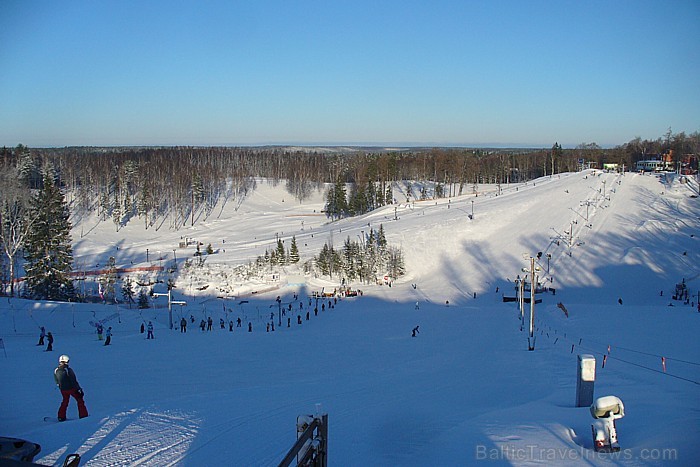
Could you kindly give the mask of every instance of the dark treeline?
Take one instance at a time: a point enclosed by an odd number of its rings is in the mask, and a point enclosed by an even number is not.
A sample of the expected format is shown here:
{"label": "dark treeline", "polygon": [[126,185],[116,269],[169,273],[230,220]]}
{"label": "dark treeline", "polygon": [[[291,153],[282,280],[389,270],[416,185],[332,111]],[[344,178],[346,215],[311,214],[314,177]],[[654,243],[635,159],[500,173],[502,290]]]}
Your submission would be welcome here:
{"label": "dark treeline", "polygon": [[[11,295],[18,264],[23,257],[25,271],[38,270],[36,277],[60,277],[71,270],[71,226],[78,225],[83,217],[95,213],[105,221],[112,221],[117,231],[128,222],[143,221],[144,229],[179,228],[219,214],[227,202],[239,203],[261,178],[272,184],[283,183],[293,198],[302,201],[316,190],[324,190],[326,215],[332,219],[360,214],[394,202],[394,188],[399,188],[406,196],[420,199],[448,197],[475,192],[479,183],[504,184],[521,182],[548,175],[579,170],[581,160],[600,168],[606,163],[632,169],[638,160],[655,158],[663,153],[675,163],[700,154],[700,134],[672,133],[670,129],[665,135],[655,140],[636,139],[612,149],[603,149],[594,143],[584,143],[573,149],[563,149],[557,142],[549,149],[491,149],[431,148],[390,151],[351,149],[345,151],[313,149],[295,151],[280,147],[235,148],[231,147],[135,147],[113,148],[79,147],[30,149],[22,145],[0,150],[0,281],[10,284]],[[70,293],[70,284],[55,280],[61,286],[56,290],[44,290],[43,283],[36,283],[31,292],[36,295],[57,297]],[[392,269],[401,270],[400,257],[394,254]],[[41,263],[45,256],[61,260],[50,264]]]}
{"label": "dark treeline", "polygon": [[404,181],[432,182],[432,197],[450,197],[470,192],[472,185],[486,183],[504,184],[524,181],[551,174],[578,170],[580,158],[600,166],[604,163],[615,163],[632,168],[636,161],[672,150],[675,157],[700,152],[700,134],[674,134],[670,131],[658,140],[635,140],[611,149],[603,149],[594,143],[584,143],[573,149],[563,149],[556,143],[549,149],[485,149],[439,148],[396,151],[362,150],[339,152],[294,151],[276,147],[179,147],[109,148],[79,147],[30,149],[23,146],[0,149],[0,170],[7,176],[2,179],[2,195],[23,188],[37,189],[46,170],[50,170],[66,194],[74,223],[88,213],[96,212],[105,220],[112,219],[117,229],[136,218],[142,221],[145,228],[160,227],[167,221],[170,228],[178,228],[209,216],[217,206],[237,199],[255,187],[255,179],[264,178],[275,184],[283,182],[288,192],[297,200],[303,200],[315,190],[343,183],[349,187],[348,197],[359,191],[365,195],[363,201],[342,215],[358,214],[394,201],[387,196],[393,183]]}

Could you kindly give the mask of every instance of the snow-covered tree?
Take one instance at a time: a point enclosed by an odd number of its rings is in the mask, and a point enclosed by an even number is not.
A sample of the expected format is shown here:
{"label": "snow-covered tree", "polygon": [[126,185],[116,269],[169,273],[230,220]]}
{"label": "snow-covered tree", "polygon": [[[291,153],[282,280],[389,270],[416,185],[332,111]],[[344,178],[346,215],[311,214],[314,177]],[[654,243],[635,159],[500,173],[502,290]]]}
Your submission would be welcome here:
{"label": "snow-covered tree", "polygon": [[147,292],[143,288],[139,291],[138,298],[138,308],[141,309],[145,309],[150,308],[149,297]]}
{"label": "snow-covered tree", "polygon": [[30,206],[31,197],[30,192],[17,177],[17,171],[13,170],[0,174],[1,197],[0,204],[0,246],[6,258],[9,275],[10,295],[14,297],[15,275],[17,259],[31,230],[33,222]]}
{"label": "snow-covered tree", "polygon": [[275,256],[278,264],[282,265],[286,264],[286,253],[284,245],[281,239],[277,239],[277,247],[275,252]]}
{"label": "snow-covered tree", "polygon": [[128,303],[130,309],[133,302],[134,304],[134,296],[135,292],[133,287],[134,285],[132,278],[128,276],[123,280],[121,291],[123,300]]}
{"label": "snow-covered tree", "polygon": [[289,251],[289,261],[291,264],[295,264],[299,262],[300,259],[298,247],[296,241],[295,236],[293,236],[291,240],[291,243]]}
{"label": "snow-covered tree", "polygon": [[115,288],[117,280],[117,272],[116,261],[114,257],[110,256],[107,264],[105,274],[101,277],[101,282],[103,289],[105,300],[108,298],[116,298]]}

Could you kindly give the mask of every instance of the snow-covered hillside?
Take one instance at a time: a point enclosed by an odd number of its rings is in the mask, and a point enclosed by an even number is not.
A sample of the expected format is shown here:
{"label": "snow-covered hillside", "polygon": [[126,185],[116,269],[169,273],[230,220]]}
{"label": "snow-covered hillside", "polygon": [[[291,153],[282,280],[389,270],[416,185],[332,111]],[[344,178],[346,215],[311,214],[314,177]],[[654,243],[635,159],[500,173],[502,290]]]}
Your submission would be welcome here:
{"label": "snow-covered hillside", "polygon": [[[323,192],[300,204],[278,186],[259,181],[256,190],[185,229],[149,228],[137,221],[117,230],[112,222],[83,221],[73,227],[75,270],[88,272],[103,267],[112,255],[121,269],[163,265],[163,273],[131,273],[138,282],[174,279],[173,300],[188,302],[173,307],[174,322],[187,318],[187,334],[170,329],[166,297],[154,299],[158,308],[139,310],[121,305],[48,303],[11,299],[0,300],[0,333],[7,356],[0,354],[0,389],[7,399],[0,410],[0,435],[29,439],[43,445],[35,461],[44,464],[58,463],[70,452],[80,453],[86,465],[277,465],[296,439],[296,415],[316,412],[316,403],[329,415],[329,455],[330,465],[472,465],[486,460],[497,465],[669,465],[696,465],[700,460],[700,411],[700,362],[698,296],[700,289],[700,204],[697,180],[675,177],[586,171],[548,177],[524,184],[477,187],[477,193],[446,199],[407,202],[396,191],[399,202],[359,217],[329,223],[323,213]],[[232,271],[295,235],[303,262],[319,252],[324,243],[359,239],[382,224],[389,243],[402,247],[408,274],[389,285],[350,284],[364,294],[334,302],[310,300],[311,293],[339,286],[329,278],[303,277],[298,267],[285,269],[280,274],[243,283]],[[613,455],[594,452],[589,409],[575,407],[577,355],[586,353],[597,357],[596,396],[615,395],[624,401],[627,415],[617,423],[622,451]],[[537,254],[540,279],[556,292],[545,293],[536,308],[536,351],[528,352],[527,325],[522,331],[518,307],[502,298],[515,295],[515,279]],[[60,400],[52,374],[60,354],[67,353],[86,394],[90,417],[61,424],[42,420],[56,414]],[[215,249],[201,269],[184,267],[194,257],[196,241]],[[99,320],[114,329],[113,345],[106,347],[97,339],[92,324]],[[36,346],[41,325],[56,336],[53,353]],[[689,291],[688,304],[672,299],[676,284],[684,281]],[[149,320],[155,324],[155,340],[146,340],[138,327]],[[196,325],[211,315],[215,330],[201,332]],[[219,329],[219,320],[236,322],[240,316],[242,327]],[[98,293],[88,275],[81,288]],[[277,295],[290,313],[279,317]],[[68,416],[78,418],[73,401]],[[156,283],[155,292],[165,292],[164,284]]]}

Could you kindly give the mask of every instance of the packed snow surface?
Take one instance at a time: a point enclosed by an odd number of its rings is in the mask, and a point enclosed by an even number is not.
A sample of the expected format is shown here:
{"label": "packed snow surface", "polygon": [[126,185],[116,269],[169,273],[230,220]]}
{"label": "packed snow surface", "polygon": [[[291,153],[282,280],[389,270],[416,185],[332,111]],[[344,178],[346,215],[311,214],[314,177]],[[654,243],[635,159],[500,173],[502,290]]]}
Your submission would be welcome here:
{"label": "packed snow surface", "polygon": [[[170,230],[167,221],[146,229],[138,218],[120,228],[95,218],[73,219],[75,271],[97,270],[113,255],[120,269],[162,265],[164,272],[124,273],[164,294],[168,276],[175,281],[172,310],[175,329],[170,330],[166,296],[151,300],[157,308],[139,309],[122,304],[37,302],[5,298],[0,301],[1,379],[0,435],[27,439],[42,445],[36,463],[59,464],[70,452],[82,455],[82,465],[277,465],[295,441],[297,415],[328,413],[330,466],[519,465],[700,465],[700,315],[697,304],[700,287],[700,204],[697,180],[673,175],[620,174],[583,171],[511,185],[465,187],[463,196],[417,202],[396,191],[397,203],[362,216],[330,223],[323,213],[323,192],[300,203],[278,186],[259,180],[256,189],[208,213],[198,213],[195,225]],[[244,282],[231,271],[274,248],[279,237],[288,245],[294,234],[304,263],[328,243],[339,249],[347,238],[362,241],[382,224],[389,243],[403,248],[407,274],[390,285],[347,283],[362,296],[315,300],[311,294],[340,287],[337,279],[306,277],[297,266]],[[595,397],[615,395],[625,403],[625,417],[616,422],[622,451],[604,455],[593,450],[590,410],[576,405],[577,356],[588,353],[596,357]],[[65,423],[42,420],[56,416],[61,397],[52,379],[59,355],[69,354],[91,415],[80,420],[73,400]],[[533,352],[528,350],[530,306],[526,304],[523,321],[517,304],[502,299],[515,296],[515,280],[537,255],[538,276],[544,287],[556,290],[537,295]],[[200,268],[192,265],[197,241],[215,250]],[[55,336],[54,352],[36,345],[42,325]],[[112,346],[97,339],[94,324],[100,321],[113,329]],[[96,297],[95,276],[86,275],[78,288]],[[689,290],[688,303],[671,298],[680,282]],[[138,328],[152,320],[156,338],[148,341]],[[213,331],[200,331],[198,324],[211,315]],[[187,333],[178,331],[181,316],[188,320]],[[228,323],[241,317],[242,325],[229,332]],[[276,296],[289,311],[280,317]]]}

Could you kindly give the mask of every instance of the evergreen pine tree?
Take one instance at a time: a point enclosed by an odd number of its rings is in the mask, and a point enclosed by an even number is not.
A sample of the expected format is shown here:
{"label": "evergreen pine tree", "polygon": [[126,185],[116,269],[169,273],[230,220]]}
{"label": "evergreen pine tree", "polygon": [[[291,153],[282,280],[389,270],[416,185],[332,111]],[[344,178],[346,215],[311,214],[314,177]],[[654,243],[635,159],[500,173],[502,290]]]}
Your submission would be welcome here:
{"label": "evergreen pine tree", "polygon": [[349,209],[348,206],[347,195],[345,185],[340,176],[339,176],[333,187],[327,192],[325,209],[326,215],[332,219],[338,219],[347,214]]}
{"label": "evergreen pine tree", "polygon": [[138,300],[138,308],[141,309],[145,309],[150,308],[149,299],[147,292],[143,288],[139,291]]}
{"label": "evergreen pine tree", "polygon": [[276,257],[280,265],[284,265],[286,262],[286,253],[284,245],[281,239],[277,239]]}
{"label": "evergreen pine tree", "polygon": [[130,277],[127,276],[123,282],[121,291],[122,293],[123,300],[129,304],[129,308],[131,308],[131,305],[134,301],[134,295],[133,282]]}
{"label": "evergreen pine tree", "polygon": [[295,236],[292,237],[290,248],[289,251],[289,261],[291,264],[295,264],[299,262],[300,258]]}
{"label": "evergreen pine tree", "polygon": [[383,228],[383,224],[380,224],[379,229],[377,233],[377,244],[380,250],[384,250],[385,249],[387,245],[387,241],[385,235],[384,229]]}
{"label": "evergreen pine tree", "polygon": [[111,297],[116,299],[116,294],[115,290],[117,279],[117,274],[116,261],[114,257],[110,255],[105,273],[102,279],[102,283],[104,292],[105,300]]}
{"label": "evergreen pine tree", "polygon": [[387,266],[389,274],[392,278],[397,278],[405,274],[405,269],[403,257],[402,253],[400,249],[396,247],[387,247],[388,258],[388,262]]}
{"label": "evergreen pine tree", "polygon": [[331,266],[329,261],[330,251],[328,244],[326,242],[323,246],[321,251],[318,256],[316,260],[316,264],[320,271],[322,275],[329,275]]}
{"label": "evergreen pine tree", "polygon": [[35,299],[54,300],[67,300],[75,298],[75,291],[70,276],[73,259],[70,233],[71,227],[68,206],[61,191],[56,185],[48,169],[43,176],[43,185],[35,197],[31,216],[35,219],[34,227],[27,237],[25,252],[25,267],[27,287],[29,296]]}

